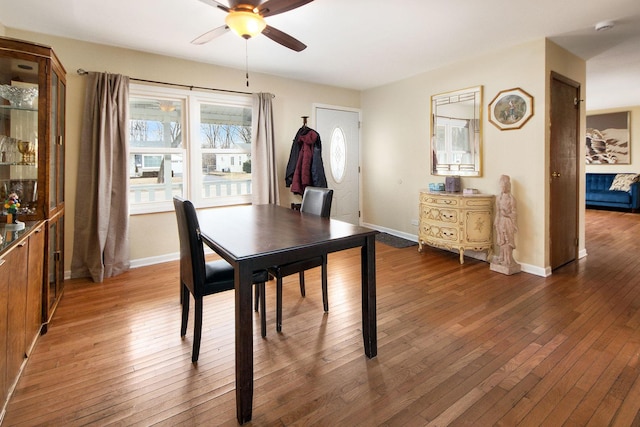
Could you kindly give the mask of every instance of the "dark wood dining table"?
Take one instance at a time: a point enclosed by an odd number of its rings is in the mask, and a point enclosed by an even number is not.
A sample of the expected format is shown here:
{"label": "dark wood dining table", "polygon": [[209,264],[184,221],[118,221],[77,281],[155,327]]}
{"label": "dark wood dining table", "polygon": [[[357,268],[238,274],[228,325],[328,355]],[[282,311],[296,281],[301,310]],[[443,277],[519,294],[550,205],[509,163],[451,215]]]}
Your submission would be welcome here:
{"label": "dark wood dining table", "polygon": [[252,419],[253,379],[252,272],[273,266],[352,248],[361,247],[362,329],[365,355],[369,358],[377,356],[376,293],[375,243],[375,230],[274,205],[252,205],[216,208],[200,211],[198,215],[203,241],[214,251],[234,266],[235,282],[236,405],[238,422],[242,424]]}

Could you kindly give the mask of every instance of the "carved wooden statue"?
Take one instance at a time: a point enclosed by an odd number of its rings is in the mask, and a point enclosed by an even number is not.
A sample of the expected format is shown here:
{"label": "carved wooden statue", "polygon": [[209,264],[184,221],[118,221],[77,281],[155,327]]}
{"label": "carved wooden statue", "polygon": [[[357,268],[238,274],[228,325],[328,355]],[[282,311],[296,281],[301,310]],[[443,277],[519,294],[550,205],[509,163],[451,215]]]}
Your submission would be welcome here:
{"label": "carved wooden statue", "polygon": [[511,192],[511,184],[509,175],[502,175],[499,180],[500,188],[500,193],[496,198],[496,206],[494,223],[496,243],[499,250],[498,254],[494,256],[491,262],[491,270],[500,272],[504,274],[513,274],[520,271],[520,265],[513,259],[513,251],[516,247],[515,242],[515,234],[517,231],[517,218],[516,201]]}

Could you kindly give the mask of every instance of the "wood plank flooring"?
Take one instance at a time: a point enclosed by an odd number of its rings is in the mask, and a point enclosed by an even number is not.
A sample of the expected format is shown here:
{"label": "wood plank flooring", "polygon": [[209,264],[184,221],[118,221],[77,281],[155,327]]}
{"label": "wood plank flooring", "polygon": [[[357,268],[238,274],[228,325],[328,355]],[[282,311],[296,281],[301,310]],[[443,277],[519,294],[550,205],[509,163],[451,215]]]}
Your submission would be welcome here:
{"label": "wood plank flooring", "polygon": [[[260,338],[258,313],[254,315],[255,379],[253,421],[248,425],[391,426],[533,426],[640,426],[640,214],[588,210],[587,215],[587,257],[557,270],[547,279],[523,273],[507,277],[489,270],[488,264],[468,258],[463,266],[458,263],[458,255],[430,248],[419,254],[416,247],[397,249],[377,244],[378,310],[378,357],[370,360],[364,356],[361,334],[359,250],[346,251],[329,256],[329,314],[323,313],[319,269],[307,273],[307,297],[301,299],[295,275],[284,280],[283,333],[275,332],[275,282],[267,284],[267,339]],[[4,426],[145,426],[236,425],[235,409],[233,291],[206,298],[200,363],[191,365],[192,328],[183,341],[179,335],[178,263],[174,262],[133,270],[99,285],[83,280],[69,281],[48,333],[40,338],[7,409]]]}

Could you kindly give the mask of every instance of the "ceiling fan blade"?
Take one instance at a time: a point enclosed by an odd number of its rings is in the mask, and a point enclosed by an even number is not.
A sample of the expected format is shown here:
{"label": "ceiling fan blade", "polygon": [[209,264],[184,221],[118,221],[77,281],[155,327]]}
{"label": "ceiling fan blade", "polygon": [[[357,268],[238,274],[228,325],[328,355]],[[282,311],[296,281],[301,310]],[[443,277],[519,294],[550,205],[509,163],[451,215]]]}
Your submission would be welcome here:
{"label": "ceiling fan blade", "polygon": [[304,50],[307,46],[298,40],[287,34],[271,26],[267,25],[265,29],[261,32],[266,36],[272,40],[284,46],[297,52]]}
{"label": "ceiling fan blade", "polygon": [[202,2],[208,5],[222,10],[226,12],[228,12],[231,10],[227,6],[215,0],[199,0]]}
{"label": "ceiling fan blade", "polygon": [[207,32],[198,37],[191,42],[192,44],[201,45],[209,42],[215,38],[220,36],[224,34],[230,30],[229,26],[223,25]]}
{"label": "ceiling fan blade", "polygon": [[258,6],[258,13],[265,17],[271,16],[285,12],[299,7],[311,2],[312,0],[268,0]]}

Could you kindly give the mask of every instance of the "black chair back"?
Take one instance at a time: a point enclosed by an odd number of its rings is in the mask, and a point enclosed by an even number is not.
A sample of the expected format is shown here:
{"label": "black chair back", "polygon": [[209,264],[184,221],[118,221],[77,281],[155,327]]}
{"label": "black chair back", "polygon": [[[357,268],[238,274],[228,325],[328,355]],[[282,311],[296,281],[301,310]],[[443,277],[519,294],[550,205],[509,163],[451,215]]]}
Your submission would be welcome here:
{"label": "black chair back", "polygon": [[327,218],[330,216],[333,192],[332,189],[316,187],[306,187],[303,196],[303,198],[300,210],[302,212],[315,214]]}
{"label": "black chair back", "polygon": [[194,297],[200,297],[204,296],[204,285],[206,276],[205,269],[205,261],[203,243],[200,234],[199,224],[195,208],[191,202],[175,195],[173,200],[177,218],[180,246],[180,274],[182,283],[188,287]]}

